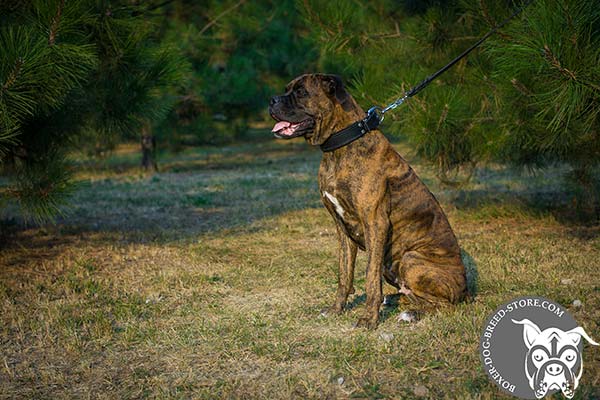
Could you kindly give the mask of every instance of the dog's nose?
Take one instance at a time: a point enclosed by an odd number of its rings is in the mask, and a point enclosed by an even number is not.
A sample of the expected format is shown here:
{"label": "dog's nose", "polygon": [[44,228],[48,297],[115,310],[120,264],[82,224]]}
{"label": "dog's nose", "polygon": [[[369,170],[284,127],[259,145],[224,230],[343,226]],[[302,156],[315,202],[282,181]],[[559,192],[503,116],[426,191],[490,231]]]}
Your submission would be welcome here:
{"label": "dog's nose", "polygon": [[279,103],[279,97],[277,96],[273,96],[270,100],[270,106],[274,106],[278,101]]}
{"label": "dog's nose", "polygon": [[555,376],[561,374],[563,371],[563,366],[557,363],[552,363],[546,366],[546,372],[551,375]]}

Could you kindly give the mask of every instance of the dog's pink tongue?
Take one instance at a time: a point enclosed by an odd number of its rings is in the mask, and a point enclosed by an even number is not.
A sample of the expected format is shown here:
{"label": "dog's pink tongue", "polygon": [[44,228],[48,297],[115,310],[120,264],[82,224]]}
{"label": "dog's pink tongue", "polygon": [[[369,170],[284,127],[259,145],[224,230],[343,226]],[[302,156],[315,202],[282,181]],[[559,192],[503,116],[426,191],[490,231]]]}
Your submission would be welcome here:
{"label": "dog's pink tongue", "polygon": [[276,132],[289,127],[290,125],[291,127],[291,123],[287,121],[280,121],[276,123],[272,130],[272,132]]}

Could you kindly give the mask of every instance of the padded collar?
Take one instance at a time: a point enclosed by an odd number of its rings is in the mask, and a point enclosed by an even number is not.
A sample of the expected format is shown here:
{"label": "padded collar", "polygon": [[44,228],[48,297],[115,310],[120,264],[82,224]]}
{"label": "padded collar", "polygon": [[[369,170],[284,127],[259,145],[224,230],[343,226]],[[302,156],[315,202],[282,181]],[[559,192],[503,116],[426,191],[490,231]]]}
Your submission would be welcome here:
{"label": "padded collar", "polygon": [[378,127],[380,123],[379,115],[375,112],[369,112],[365,118],[350,125],[342,130],[331,135],[320,147],[323,152],[330,152],[345,146],[365,135],[365,134]]}

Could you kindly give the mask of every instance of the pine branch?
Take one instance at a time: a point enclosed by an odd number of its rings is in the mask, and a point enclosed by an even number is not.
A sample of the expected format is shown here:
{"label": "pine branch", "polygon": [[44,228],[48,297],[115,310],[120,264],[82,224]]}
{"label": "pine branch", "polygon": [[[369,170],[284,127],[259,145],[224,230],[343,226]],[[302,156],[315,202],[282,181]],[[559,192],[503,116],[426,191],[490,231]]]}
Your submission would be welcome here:
{"label": "pine branch", "polygon": [[243,4],[247,0],[240,0],[240,1],[224,11],[206,24],[199,32],[199,35],[201,35],[213,25],[221,18],[230,12],[234,10]]}
{"label": "pine branch", "polygon": [[19,75],[24,62],[23,62],[22,58],[18,58],[15,64],[15,66],[7,78],[5,82],[2,87],[3,91],[5,91],[11,87],[15,82],[17,79]]}
{"label": "pine branch", "polygon": [[446,121],[448,115],[449,109],[449,105],[447,104],[445,104],[439,119],[437,123],[437,128],[438,132],[444,122]]}
{"label": "pine branch", "polygon": [[312,9],[309,4],[308,0],[303,0],[305,10],[306,10],[312,20],[318,23],[318,25],[330,35],[332,36],[336,33],[333,31],[322,22],[318,15]]}
{"label": "pine branch", "polygon": [[548,63],[562,74],[568,78],[585,86],[589,86],[597,91],[600,91],[600,86],[594,84],[590,82],[583,82],[579,79],[577,77],[576,73],[567,68],[563,67],[558,59],[546,44],[544,47],[544,57]]}
{"label": "pine branch", "polygon": [[519,81],[515,78],[513,78],[512,80],[511,78],[511,83],[519,92],[525,96],[532,96],[533,93],[521,82]]}
{"label": "pine branch", "polygon": [[55,43],[56,36],[63,10],[65,4],[65,0],[61,0],[58,6],[58,8],[55,17],[53,18],[48,41],[49,46],[53,46]]}
{"label": "pine branch", "polygon": [[577,81],[577,78],[574,72],[566,68],[562,67],[560,62],[550,49],[546,43],[544,46],[544,58],[556,69],[564,75],[573,80]]}
{"label": "pine branch", "polygon": [[175,0],[166,0],[161,3],[149,6],[146,8],[142,10],[137,10],[132,12],[131,15],[133,16],[137,16],[148,13],[155,10],[163,7],[173,2]]}
{"label": "pine branch", "polygon": [[[481,11],[483,16],[486,21],[492,28],[497,26],[497,24],[495,20],[490,16],[489,11],[483,0],[479,1]],[[510,40],[511,36],[508,35],[499,30],[495,33],[498,35],[502,38],[506,40]]]}
{"label": "pine branch", "polygon": [[401,32],[398,23],[394,20],[395,30],[393,33],[378,33],[372,34],[365,36],[369,39],[381,39],[400,38],[404,38],[412,40],[416,40],[415,37],[403,32]]}
{"label": "pine branch", "polygon": [[175,0],[167,0],[163,2],[147,8],[146,11],[151,11],[160,8],[173,2]]}

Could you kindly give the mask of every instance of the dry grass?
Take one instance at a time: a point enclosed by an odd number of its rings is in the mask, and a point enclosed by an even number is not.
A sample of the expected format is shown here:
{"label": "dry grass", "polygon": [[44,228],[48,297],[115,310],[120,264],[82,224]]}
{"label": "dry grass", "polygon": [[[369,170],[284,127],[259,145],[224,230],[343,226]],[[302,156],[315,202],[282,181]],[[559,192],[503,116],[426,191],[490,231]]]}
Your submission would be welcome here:
{"label": "dry grass", "polygon": [[[557,184],[558,168],[537,176],[519,176],[500,167],[479,170],[472,185],[457,192],[438,187],[431,171],[415,162],[415,168],[441,200],[464,250],[473,258],[478,273],[476,302],[428,316],[415,325],[399,325],[394,317],[400,310],[388,306],[377,332],[351,329],[363,307],[364,255],[360,255],[354,306],[341,317],[322,319],[317,316],[333,299],[336,283],[336,239],[332,221],[320,205],[316,181],[319,152],[300,143],[263,142],[219,149],[198,149],[163,157],[163,171],[155,176],[138,173],[136,154],[124,150],[100,165],[80,160],[81,189],[77,192],[70,215],[49,228],[23,227],[10,208],[4,218],[0,259],[0,398],[245,398],[249,399],[300,398],[380,398],[411,399],[422,393],[426,398],[487,399],[504,398],[483,373],[477,352],[479,332],[486,317],[502,302],[523,294],[544,295],[568,307],[576,299],[583,301],[583,308],[570,310],[591,336],[600,339],[600,227],[574,225],[562,208],[569,204],[569,195]],[[600,348],[585,346],[585,372],[576,398],[600,398]],[[394,334],[390,341],[383,339],[381,333]]]}

